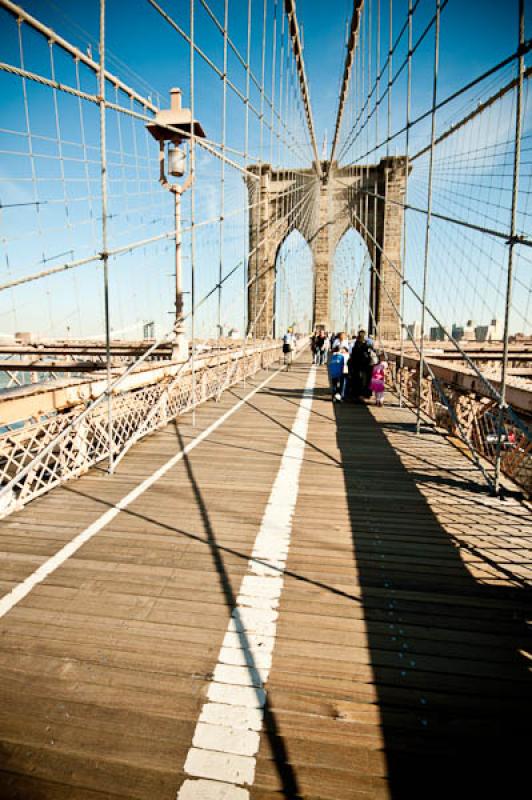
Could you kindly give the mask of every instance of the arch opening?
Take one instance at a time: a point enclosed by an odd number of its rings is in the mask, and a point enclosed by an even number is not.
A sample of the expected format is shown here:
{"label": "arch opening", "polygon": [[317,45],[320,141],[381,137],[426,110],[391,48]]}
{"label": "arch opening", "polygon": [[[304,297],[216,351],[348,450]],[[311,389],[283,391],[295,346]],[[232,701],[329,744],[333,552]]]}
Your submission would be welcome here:
{"label": "arch opening", "polygon": [[337,242],[333,258],[331,280],[331,319],[332,327],[337,331],[344,330],[350,334],[356,332],[360,327],[367,329],[370,312],[369,298],[372,267],[370,254],[367,246],[361,235],[352,227],[348,227]]}
{"label": "arch opening", "polygon": [[275,261],[276,284],[275,289],[274,322],[275,336],[281,336],[289,327],[300,333],[310,333],[312,322],[313,288],[314,282],[313,269],[314,263],[312,251],[307,241],[298,230],[294,228],[281,242],[277,250]]}

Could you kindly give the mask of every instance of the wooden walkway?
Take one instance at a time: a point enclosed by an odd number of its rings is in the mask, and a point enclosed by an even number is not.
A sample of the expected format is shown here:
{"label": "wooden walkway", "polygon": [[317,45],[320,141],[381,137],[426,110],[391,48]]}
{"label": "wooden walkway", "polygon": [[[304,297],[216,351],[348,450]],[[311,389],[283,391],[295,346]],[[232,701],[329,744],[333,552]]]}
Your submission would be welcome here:
{"label": "wooden walkway", "polygon": [[[529,507],[513,498],[502,502],[486,496],[477,472],[463,454],[436,433],[414,434],[412,415],[389,398],[387,407],[332,406],[323,367],[317,374],[276,628],[272,667],[266,685],[267,703],[250,797],[256,800],[295,797],[335,800],[358,798],[517,798],[529,781],[531,650],[525,627],[530,608],[532,517]],[[310,369],[305,357],[287,373],[280,373],[0,619],[0,800],[98,800],[119,798],[173,800],[186,778],[184,767],[232,613]],[[189,418],[156,433],[131,450],[112,479],[98,470],[42,498],[0,524],[0,589],[7,594],[250,391],[250,383],[199,409],[194,429]]]}

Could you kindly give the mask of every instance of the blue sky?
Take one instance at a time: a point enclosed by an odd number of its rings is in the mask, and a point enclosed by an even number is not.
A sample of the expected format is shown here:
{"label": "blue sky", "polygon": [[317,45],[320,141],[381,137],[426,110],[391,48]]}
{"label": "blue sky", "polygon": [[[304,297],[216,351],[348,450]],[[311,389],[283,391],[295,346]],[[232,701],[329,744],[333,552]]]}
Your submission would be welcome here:
{"label": "blue sky", "polygon": [[[101,247],[98,148],[98,109],[83,101],[81,118],[78,99],[57,92],[57,104],[62,144],[59,151],[53,92],[27,81],[33,159],[30,155],[21,79],[0,73],[0,199],[3,205],[40,201],[42,205],[5,208],[1,211],[0,272],[3,281],[98,251]],[[165,106],[170,87],[180,85],[189,103],[189,46],[145,0],[120,1],[108,0],[107,27],[108,68],[140,93]],[[157,151],[139,121],[108,111],[111,247],[143,239],[172,229],[172,198],[157,184]],[[509,152],[500,145],[507,139],[512,103],[503,104],[438,153],[436,176],[440,187],[434,202],[475,218],[484,218],[490,211],[506,225]],[[102,271],[93,265],[6,292],[0,298],[0,333],[29,329],[59,335],[102,335]],[[460,232],[451,236],[442,224],[435,232],[433,306],[448,319],[499,313],[506,252],[504,246]],[[502,9],[494,2],[450,0],[442,14],[439,96],[445,96],[513,51],[516,37],[516,1]],[[111,260],[111,305],[113,329],[125,336],[138,336],[142,321],[155,320],[159,335],[170,325],[173,299],[172,242],[165,240]],[[345,51],[346,24],[352,11],[349,0],[327,4],[314,0],[299,0],[297,7],[304,38],[306,62],[319,151],[326,135],[330,149]],[[221,259],[223,275],[242,263],[223,287],[223,323],[243,328],[245,313],[244,295],[246,240],[246,190],[239,171],[225,167],[225,209],[243,209],[224,223],[203,226],[196,239],[196,298],[208,292],[217,280]],[[280,57],[291,63],[282,34],[282,3],[268,0],[265,68],[267,92],[270,96],[274,13],[277,7],[274,94],[279,105],[281,73],[283,77],[283,115],[298,147],[279,141],[276,121],[274,135],[249,114],[249,161],[261,158],[286,166],[306,166],[311,156],[295,84],[286,83],[286,70],[280,71]],[[97,57],[98,3],[27,1],[23,7],[77,46]],[[222,137],[222,81],[197,55],[195,109],[210,139],[220,142]],[[220,161],[199,151],[194,203],[197,223],[221,214]],[[292,241],[284,265],[302,316],[307,312],[312,262],[303,242]],[[429,36],[414,58],[413,116],[427,108],[432,92],[433,39]],[[442,130],[511,77],[511,68],[439,113],[437,130]],[[25,69],[51,77],[50,52],[47,41],[24,25],[22,31]],[[196,41],[218,67],[223,67],[223,39],[197,0]],[[228,91],[226,144],[237,150],[244,150],[245,116],[243,102]],[[0,60],[20,66],[17,26],[9,15],[0,11]],[[522,329],[529,310],[530,263],[518,257],[515,329]],[[247,35],[247,0],[230,0],[229,33],[240,53],[245,54]],[[335,270],[338,286],[355,282],[361,249],[343,245]],[[412,218],[409,223],[412,280],[419,288],[423,243],[423,220]],[[464,189],[465,170],[451,169],[451,160],[461,151],[466,162],[480,140],[492,148],[482,156],[480,180],[477,169]],[[251,68],[260,79],[262,44],[262,0],[253,0]],[[53,47],[56,79],[75,86],[77,78],[72,59]],[[197,333],[210,336],[217,311],[215,296],[198,312]],[[420,159],[412,177],[412,192],[421,205],[426,197],[427,159]],[[405,72],[393,90],[393,127],[401,125],[404,116]],[[189,2],[160,3],[188,33]],[[434,11],[433,0],[421,0],[414,18],[414,40]],[[228,73],[236,88],[245,93],[245,70],[229,50]],[[411,131],[411,153],[428,140],[428,120]],[[80,88],[96,93],[96,79],[86,67],[79,67]],[[185,231],[183,247],[186,288],[190,292],[190,235]],[[381,2],[381,61],[386,47],[388,2]],[[397,31],[404,20],[406,3],[395,0],[393,27]],[[525,156],[522,178],[523,204],[527,204],[531,173]],[[371,4],[373,47],[375,43],[378,0],[373,0]],[[346,108],[344,138],[355,112],[350,100]],[[223,0],[209,0],[214,12],[223,19]],[[252,82],[250,101],[259,110],[260,94]],[[184,227],[190,220],[190,193],[184,200]],[[409,300],[407,316],[419,317],[417,304]],[[400,136],[390,151],[401,153],[405,138]],[[446,253],[448,268],[439,268],[438,252]],[[530,103],[525,108],[525,132],[530,131]],[[522,227],[529,225],[528,207],[523,206]],[[395,59],[400,60],[406,45],[404,36]],[[474,252],[475,266],[464,265]],[[359,156],[366,140],[358,139]],[[372,158],[386,155],[382,147]],[[367,92],[367,62],[363,82]]]}

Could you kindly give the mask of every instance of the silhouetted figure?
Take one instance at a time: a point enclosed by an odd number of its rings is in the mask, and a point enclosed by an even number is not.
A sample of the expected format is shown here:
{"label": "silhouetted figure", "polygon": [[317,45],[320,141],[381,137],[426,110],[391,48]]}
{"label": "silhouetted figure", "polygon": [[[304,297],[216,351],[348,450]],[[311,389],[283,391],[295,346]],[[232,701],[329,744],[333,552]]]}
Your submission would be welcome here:
{"label": "silhouetted figure", "polygon": [[370,384],[374,362],[374,351],[366,339],[366,331],[360,330],[353,344],[348,364],[349,382],[349,390],[352,397],[356,400],[363,398],[369,398],[371,395]]}

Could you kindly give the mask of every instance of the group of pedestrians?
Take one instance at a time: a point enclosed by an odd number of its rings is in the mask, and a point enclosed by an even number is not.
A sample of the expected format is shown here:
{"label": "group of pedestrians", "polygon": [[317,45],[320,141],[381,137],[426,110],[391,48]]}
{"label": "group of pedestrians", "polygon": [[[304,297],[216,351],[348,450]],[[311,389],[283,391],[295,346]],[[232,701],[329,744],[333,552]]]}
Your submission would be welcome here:
{"label": "group of pedestrians", "polygon": [[313,357],[313,363],[318,366],[320,366],[326,363],[330,347],[331,338],[329,333],[322,329],[318,329],[311,338],[311,346]]}
{"label": "group of pedestrians", "polygon": [[346,332],[332,334],[320,328],[314,334],[311,339],[314,364],[319,366],[328,363],[333,401],[340,402],[349,399],[359,403],[375,394],[376,405],[382,406],[384,401],[385,381],[387,366],[385,354],[376,352],[373,340],[361,329],[353,340]]}

